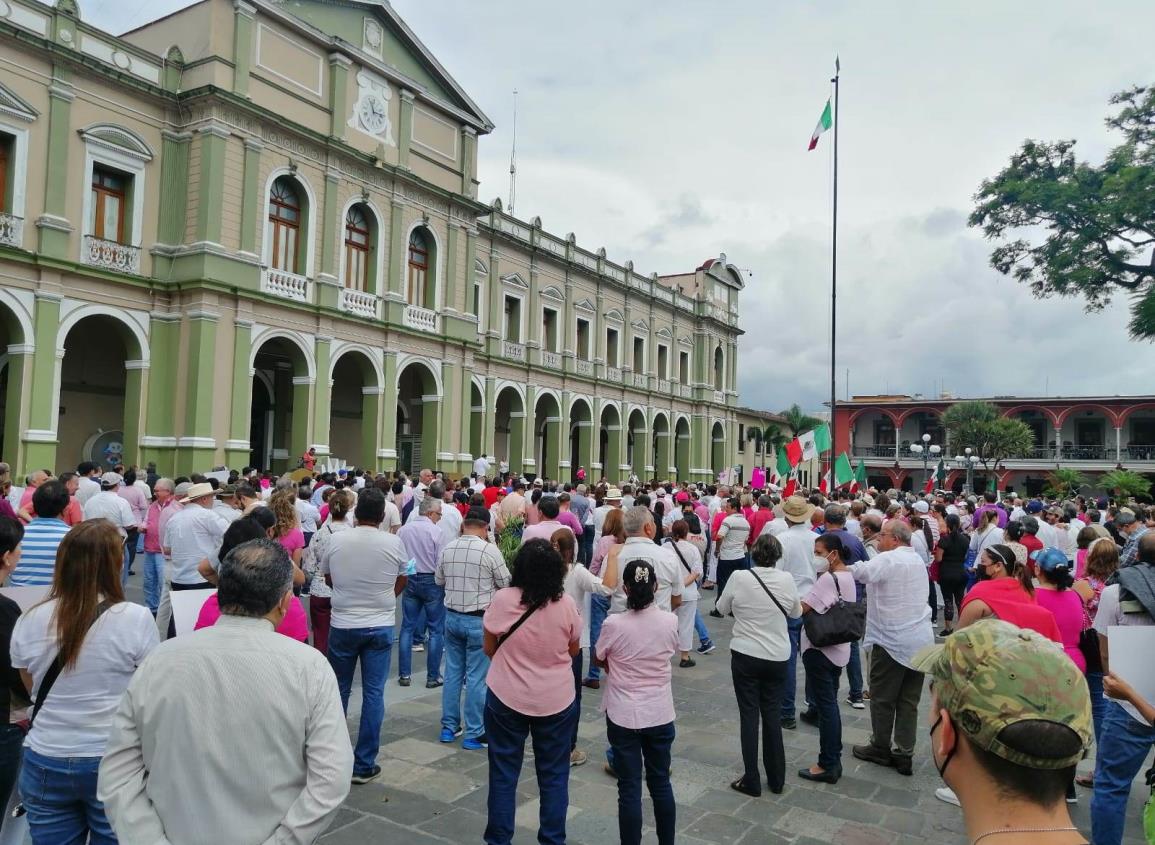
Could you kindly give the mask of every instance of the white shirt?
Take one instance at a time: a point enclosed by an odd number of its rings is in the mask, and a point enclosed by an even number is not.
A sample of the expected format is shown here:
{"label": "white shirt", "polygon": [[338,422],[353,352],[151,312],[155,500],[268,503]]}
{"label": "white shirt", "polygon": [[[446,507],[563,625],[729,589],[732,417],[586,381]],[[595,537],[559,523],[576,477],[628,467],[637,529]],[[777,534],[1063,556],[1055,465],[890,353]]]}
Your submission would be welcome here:
{"label": "white shirt", "polygon": [[912,530],[911,547],[918,555],[925,565],[929,566],[932,558],[931,550],[928,546],[925,535],[921,529],[916,530]]}
{"label": "white shirt", "polygon": [[769,535],[779,537],[787,531],[789,527],[789,523],[782,517],[776,517],[765,524],[762,529],[759,536]]}
{"label": "white shirt", "polygon": [[1003,530],[993,524],[983,533],[975,532],[971,537],[969,548],[976,552],[976,561],[983,550],[993,545],[1003,543],[1005,536]]}
{"label": "white shirt", "polygon": [[[703,571],[703,563],[700,550],[687,539],[675,542],[671,541],[671,551],[675,545],[677,550],[673,552],[678,564],[683,583],[682,602],[686,603],[699,600],[700,594],[696,580],[686,586],[685,579],[692,572],[701,578]],[[690,568],[688,572],[686,568],[687,564]],[[682,554],[678,559],[678,552]],[[684,558],[685,565],[681,562]]]}
{"label": "white shirt", "polygon": [[79,476],[76,497],[82,506],[92,497],[101,492],[101,486],[98,481],[89,476]]}
{"label": "white shirt", "polygon": [[1062,549],[1063,545],[1060,536],[1060,532],[1053,526],[1039,518],[1039,529],[1036,535],[1038,539],[1042,542],[1045,548],[1052,547]]}
{"label": "white shirt", "polygon": [[[136,668],[159,642],[156,624],[148,608],[129,602],[119,602],[103,613],[86,634],[75,666],[62,671],[53,686],[25,742],[27,748],[49,757],[99,757],[103,755],[116,708]],[[25,610],[13,629],[10,648],[13,667],[27,670],[34,678],[33,697],[38,695],[40,685],[58,652],[55,626],[51,620],[58,601],[52,600]]]}
{"label": "white shirt", "polygon": [[[392,533],[397,533],[393,530],[399,528],[402,524],[401,513],[396,504],[388,500],[385,503],[385,510],[384,517],[379,527],[381,531]],[[351,511],[349,515],[351,519],[353,515]]]}
{"label": "white shirt", "polygon": [[759,578],[779,602],[790,618],[799,618],[802,612],[798,591],[790,574],[773,568],[757,566],[749,570],[738,570],[731,575],[724,591],[717,601],[717,608],[723,615],[733,612],[734,621],[730,646],[732,651],[769,661],[784,661],[790,658],[791,648],[786,617],[758,582]]}
{"label": "white shirt", "polygon": [[783,548],[783,556],[776,568],[793,576],[798,594],[806,595],[813,586],[816,578],[814,563],[814,543],[816,536],[806,522],[789,526],[787,530],[777,537]]}
{"label": "white shirt", "polygon": [[333,669],[317,650],[275,632],[267,620],[223,615],[214,626],[168,641],[136,673],[117,709],[106,755],[101,765],[97,793],[121,842],[179,845],[215,845],[219,843],[280,843],[296,845],[314,842],[328,827],[348,793],[353,763],[349,736]]}
{"label": "white shirt", "polygon": [[316,532],[321,521],[321,517],[319,509],[310,502],[302,499],[298,497],[295,501],[294,505],[300,524],[302,532],[306,534],[311,534]]}
{"label": "white shirt", "polygon": [[848,518],[846,521],[846,530],[852,535],[861,540],[862,536],[860,521],[853,518]]}
{"label": "white shirt", "polygon": [[722,521],[717,532],[721,539],[718,552],[718,560],[728,560],[744,559],[747,550],[746,543],[750,533],[750,524],[739,511],[728,515]]}
{"label": "white shirt", "polygon": [[881,645],[895,661],[910,669],[915,654],[923,647],[934,644],[934,635],[927,598],[929,590],[928,567],[910,546],[901,546],[892,550],[880,553],[870,560],[857,563],[850,567],[856,581],[868,585],[867,620],[863,646],[868,649],[875,645]]}
{"label": "white shirt", "polygon": [[463,517],[455,504],[442,504],[441,517],[438,526],[441,530],[444,537],[443,545],[458,539],[461,535],[461,529],[463,522]]}
{"label": "white shirt", "polygon": [[216,514],[230,523],[235,521],[241,517],[241,511],[218,500],[213,503],[212,511]]}
{"label": "white shirt", "polygon": [[321,573],[330,575],[332,582],[331,627],[345,629],[384,627],[392,628],[395,624],[396,599],[394,592],[396,581],[405,571],[408,557],[401,539],[394,535],[366,525],[333,535],[327,543],[320,563]]}
{"label": "white shirt", "polygon": [[479,478],[487,475],[489,470],[489,461],[484,455],[476,459],[473,464],[473,474]]}
{"label": "white shirt", "polygon": [[614,508],[612,506],[604,504],[593,509],[592,508],[594,532],[594,540],[595,546],[597,541],[602,536],[602,529],[607,513]]}
{"label": "white shirt", "polygon": [[657,588],[655,592],[655,602],[662,610],[671,611],[671,595],[682,596],[684,591],[682,574],[684,570],[672,550],[656,544],[651,540],[644,537],[627,537],[618,559],[618,584],[612,595],[610,613],[618,613],[626,610],[626,597],[622,586],[626,565],[636,560],[645,560],[653,566],[657,577]]}
{"label": "white shirt", "polygon": [[219,550],[223,534],[230,524],[223,518],[209,509],[190,503],[168,520],[162,544],[163,548],[170,550],[173,567],[171,581],[176,584],[191,585],[206,583],[196,569],[202,559],[213,560]]}
{"label": "white shirt", "polygon": [[138,527],[139,523],[129,503],[114,491],[100,491],[83,504],[83,513],[85,520],[103,518],[113,523],[119,530],[122,537],[126,536],[127,529]]}
{"label": "white shirt", "polygon": [[576,605],[579,615],[583,615],[586,594],[610,595],[611,591],[603,586],[600,577],[589,572],[588,568],[578,563],[574,563],[570,566],[564,581],[563,588],[564,592],[571,597]]}

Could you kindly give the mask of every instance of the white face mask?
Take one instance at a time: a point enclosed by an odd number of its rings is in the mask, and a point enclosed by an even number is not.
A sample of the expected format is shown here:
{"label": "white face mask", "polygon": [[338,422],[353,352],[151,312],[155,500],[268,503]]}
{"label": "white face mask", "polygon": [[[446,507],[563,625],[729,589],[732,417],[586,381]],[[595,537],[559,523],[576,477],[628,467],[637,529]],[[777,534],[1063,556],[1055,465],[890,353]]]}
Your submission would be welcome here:
{"label": "white face mask", "polygon": [[813,561],[816,572],[820,574],[828,571],[829,567],[829,560],[825,557],[815,555]]}

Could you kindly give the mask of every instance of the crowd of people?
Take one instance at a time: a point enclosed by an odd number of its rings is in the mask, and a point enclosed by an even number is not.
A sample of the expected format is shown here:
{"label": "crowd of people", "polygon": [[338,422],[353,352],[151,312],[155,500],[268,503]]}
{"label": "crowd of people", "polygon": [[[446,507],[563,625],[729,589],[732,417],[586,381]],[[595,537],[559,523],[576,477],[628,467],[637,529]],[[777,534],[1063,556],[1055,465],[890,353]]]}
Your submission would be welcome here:
{"label": "crowd of people", "polygon": [[[1065,806],[1088,786],[1095,845],[1121,843],[1129,792],[1155,740],[1155,707],[1110,670],[1110,634],[1120,626],[1155,626],[1155,511],[1135,502],[863,491],[783,496],[778,490],[682,483],[574,484],[483,473],[453,481],[426,469],[417,474],[302,470],[277,477],[248,468],[169,480],[148,469],[85,465],[58,477],[34,471],[19,488],[0,464],[0,571],[9,587],[39,588],[44,594],[24,609],[0,595],[0,644],[5,658],[0,745],[0,807],[16,789],[34,842],[311,842],[324,831],[352,787],[381,777],[380,749],[394,650],[398,686],[414,683],[414,651],[425,651],[425,688],[441,690],[440,742],[488,755],[488,818],[484,842],[499,845],[513,840],[518,780],[529,739],[540,793],[539,842],[564,842],[570,769],[590,760],[577,727],[583,693],[597,689],[606,720],[605,772],[618,781],[620,841],[641,842],[643,782],[649,791],[659,843],[673,843],[677,811],[669,773],[677,729],[672,677],[716,649],[707,619],[731,619],[731,676],[740,725],[741,772],[729,787],[746,796],[783,793],[787,780],[783,732],[802,722],[818,726],[816,757],[796,777],[836,785],[844,773],[840,705],[870,712],[871,738],[851,748],[852,757],[911,776],[925,681],[930,675],[932,757],[945,784],[935,795],[961,807],[972,841],[1082,843]],[[173,594],[208,590],[191,633],[179,630]],[[346,716],[358,671],[361,700],[355,741],[350,742]],[[126,580],[140,564],[144,604],[126,601]],[[1094,741],[1094,773],[1074,777]]]}

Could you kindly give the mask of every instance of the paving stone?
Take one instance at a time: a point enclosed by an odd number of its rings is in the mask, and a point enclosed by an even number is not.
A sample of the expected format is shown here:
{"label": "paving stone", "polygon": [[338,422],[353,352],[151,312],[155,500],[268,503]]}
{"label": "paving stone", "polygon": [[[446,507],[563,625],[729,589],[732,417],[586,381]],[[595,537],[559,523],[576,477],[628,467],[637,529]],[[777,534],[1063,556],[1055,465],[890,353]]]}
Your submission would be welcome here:
{"label": "paving stone", "polygon": [[703,838],[710,842],[717,843],[738,843],[752,827],[751,823],[737,817],[708,812],[685,830],[689,835]]}
{"label": "paving stone", "polygon": [[419,825],[422,830],[455,842],[465,842],[478,840],[486,825],[487,819],[486,813],[480,813],[455,806],[450,812],[441,813],[427,820]]}
{"label": "paving stone", "polygon": [[380,753],[389,757],[419,764],[427,764],[433,761],[454,755],[455,749],[449,744],[443,744],[434,740],[426,741],[413,737],[409,737],[381,747]]}

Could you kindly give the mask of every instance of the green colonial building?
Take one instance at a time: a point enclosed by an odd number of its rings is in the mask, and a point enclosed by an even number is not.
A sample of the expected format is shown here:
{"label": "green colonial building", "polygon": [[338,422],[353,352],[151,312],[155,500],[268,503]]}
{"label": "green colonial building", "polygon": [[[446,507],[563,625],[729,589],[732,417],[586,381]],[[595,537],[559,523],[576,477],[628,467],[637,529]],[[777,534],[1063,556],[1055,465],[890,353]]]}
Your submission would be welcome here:
{"label": "green colonial building", "polygon": [[741,460],[736,382],[740,272],[721,255],[682,275],[647,276],[592,249],[477,200],[477,144],[493,125],[387,3],[364,0],[204,0],[117,38],[86,23],[75,1],[0,0],[0,336],[1,456],[19,469],[73,467],[81,460],[155,462],[162,473],[184,473],[220,465],[289,469],[310,445],[322,456],[383,470],[431,466],[461,474],[483,453],[524,472],[566,478],[582,464],[591,476],[706,479]]}

